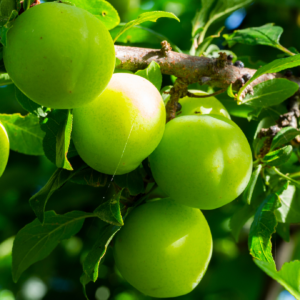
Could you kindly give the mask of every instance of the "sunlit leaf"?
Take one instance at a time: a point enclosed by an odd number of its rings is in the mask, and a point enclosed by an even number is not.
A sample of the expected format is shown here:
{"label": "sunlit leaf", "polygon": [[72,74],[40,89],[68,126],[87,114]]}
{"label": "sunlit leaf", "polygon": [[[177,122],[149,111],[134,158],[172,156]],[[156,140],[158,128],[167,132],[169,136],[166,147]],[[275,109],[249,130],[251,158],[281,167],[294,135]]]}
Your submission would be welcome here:
{"label": "sunlit leaf", "polygon": [[300,65],[300,54],[298,54],[291,57],[283,58],[275,60],[270,63],[259,68],[249,81],[247,81],[245,85],[240,89],[238,93],[238,97],[237,97],[239,101],[243,102],[243,99],[239,98],[247,86],[260,76],[267,73],[274,73],[279,72],[286,69],[295,67],[299,65]]}
{"label": "sunlit leaf", "polygon": [[10,148],[15,151],[25,154],[30,155],[44,155],[43,144],[43,140],[45,133],[41,129],[40,125],[39,120],[36,116],[32,114],[28,114],[27,116],[22,116],[19,114],[14,114],[8,115],[4,114],[0,114],[0,121],[5,127],[7,131],[9,137],[10,143]]}
{"label": "sunlit leaf", "polygon": [[230,47],[237,43],[249,45],[264,45],[271,46],[276,48],[279,44],[279,40],[283,32],[282,28],[271,23],[258,27],[253,27],[245,29],[235,31],[231,34],[224,34],[223,36]]}
{"label": "sunlit leaf", "polygon": [[69,0],[67,1],[72,3],[76,6],[86,10],[97,17],[100,21],[102,21],[109,30],[113,28],[119,24],[120,22],[120,18],[117,11],[116,10],[108,1],[98,0]]}
{"label": "sunlit leaf", "polygon": [[144,78],[148,80],[160,91],[162,83],[162,75],[161,73],[159,64],[154,61],[152,61],[148,66],[146,69],[137,71],[135,74]]}
{"label": "sunlit leaf", "polygon": [[136,25],[140,24],[147,21],[156,22],[158,18],[162,18],[163,17],[175,19],[178,21],[180,20],[172,13],[160,11],[154,11],[152,12],[147,12],[140,15],[139,16],[136,20],[131,21],[124,25],[123,27],[114,39],[114,42],[116,42],[119,37],[120,36],[126,31],[132,27]]}
{"label": "sunlit leaf", "polygon": [[299,88],[298,84],[295,83],[286,79],[273,79],[271,80],[265,81],[254,86],[254,91],[253,95],[249,94],[246,95],[242,103],[246,103],[249,105],[256,107],[265,107],[277,105],[284,101],[293,95]]}
{"label": "sunlit leaf", "polygon": [[270,262],[260,261],[255,259],[254,262],[267,274],[279,283],[287,290],[297,299],[300,299],[300,261],[294,261],[287,263],[285,263],[282,267],[280,271],[277,271],[274,263]]}

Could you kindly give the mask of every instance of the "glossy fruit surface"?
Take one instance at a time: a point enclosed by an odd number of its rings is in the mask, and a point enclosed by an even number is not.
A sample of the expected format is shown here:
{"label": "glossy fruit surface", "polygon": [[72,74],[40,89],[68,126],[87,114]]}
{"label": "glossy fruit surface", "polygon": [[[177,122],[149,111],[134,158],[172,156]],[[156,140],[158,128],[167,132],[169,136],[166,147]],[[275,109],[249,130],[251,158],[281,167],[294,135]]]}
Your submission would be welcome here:
{"label": "glossy fruit surface", "polygon": [[33,7],[18,17],[8,33],[7,47],[4,47],[4,61],[7,71],[18,88],[32,100],[43,106],[62,109],[82,106],[96,99],[106,87],[112,75],[115,62],[115,55],[113,42],[110,34],[103,23],[90,13],[74,6],[58,3],[44,3]]}
{"label": "glossy fruit surface", "polygon": [[140,76],[124,73],[113,74],[112,79],[106,89],[97,100],[84,107],[74,109],[73,141],[78,152],[82,159],[91,167],[96,170],[107,174],[116,175],[127,173],[134,170],[158,145],[162,137],[165,126],[165,108],[160,94],[153,84]]}
{"label": "glossy fruit surface", "polygon": [[240,195],[248,184],[252,170],[252,153],[248,142],[242,130],[233,122],[227,118],[216,115],[204,115],[200,116],[183,116],[174,119],[167,124],[162,141],[153,153],[149,157],[151,169],[154,177],[158,185],[164,192],[175,200],[182,204],[203,209],[214,209],[222,206],[232,201]]}
{"label": "glossy fruit surface", "polygon": [[4,172],[5,169],[8,161],[9,153],[9,141],[7,133],[3,125],[0,122],[0,178]]}
{"label": "glossy fruit surface", "polygon": [[[181,110],[178,114],[178,116],[191,115],[197,115],[199,116],[205,114],[215,114],[220,115],[226,117],[230,119],[230,116],[226,109],[223,105],[218,99],[214,97],[201,98],[189,97],[187,96],[183,98],[178,102],[183,106]],[[196,95],[205,95],[208,94],[204,92],[199,90],[190,90],[188,91]]]}
{"label": "glossy fruit surface", "polygon": [[117,267],[124,278],[131,284],[143,293],[150,296],[162,298],[169,297],[175,297],[189,293],[196,287],[202,278],[206,270],[211,257],[212,249],[212,239],[210,229],[205,218],[200,210],[181,205],[170,199],[165,199],[147,203],[136,208],[125,220],[125,224],[116,237],[114,247],[114,256]]}

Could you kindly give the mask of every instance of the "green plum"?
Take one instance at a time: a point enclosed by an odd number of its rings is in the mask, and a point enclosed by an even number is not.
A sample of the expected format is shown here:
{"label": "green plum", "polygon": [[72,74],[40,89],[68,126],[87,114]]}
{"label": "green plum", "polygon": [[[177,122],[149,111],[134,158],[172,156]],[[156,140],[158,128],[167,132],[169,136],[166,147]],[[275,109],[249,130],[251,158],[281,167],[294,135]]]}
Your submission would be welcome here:
{"label": "green plum", "polygon": [[185,205],[202,209],[214,209],[222,206],[232,201],[240,195],[248,184],[252,170],[252,153],[248,142],[242,130],[232,121],[220,115],[203,115],[199,116],[183,116],[174,119],[167,124],[164,135],[160,144],[149,157],[151,170],[158,185],[167,195],[180,203]]}
{"label": "green plum", "polygon": [[[216,114],[219,115],[226,117],[230,119],[230,116],[226,109],[223,105],[218,99],[214,97],[201,98],[189,97],[187,96],[181,99],[180,99],[179,103],[181,104],[182,108],[178,114],[178,116],[191,115]],[[188,91],[196,95],[207,95],[207,93],[203,91],[197,90],[190,90]]]}
{"label": "green plum", "polygon": [[115,55],[113,42],[109,32],[103,23],[90,13],[74,6],[58,3],[45,3],[34,6],[19,16],[14,23],[13,27],[9,30],[7,43],[3,54],[5,67],[16,86],[33,101],[43,106],[60,109],[66,109],[83,106],[93,101],[100,95],[107,85],[113,73],[115,62]]}
{"label": "green plum", "polygon": [[127,173],[137,168],[142,161],[156,148],[162,138],[165,126],[165,120],[166,116],[164,104],[160,94],[153,84],[147,80],[139,76],[126,73],[119,73],[114,74],[106,90],[93,102],[83,107],[74,109],[73,141],[78,152],[82,159],[92,168],[100,172],[113,175],[119,175]]}
{"label": "green plum", "polygon": [[136,288],[143,293],[150,296],[162,298],[169,297],[175,297],[189,293],[196,287],[204,275],[209,263],[212,252],[212,238],[209,226],[205,218],[200,210],[181,205],[168,198],[161,200],[147,203],[140,206],[133,210],[125,220],[125,224],[116,237],[114,247],[114,256],[117,268],[125,279]]}
{"label": "green plum", "polygon": [[8,136],[6,131],[3,125],[0,122],[0,178],[4,172],[5,169],[8,161],[9,153],[9,149],[10,149]]}

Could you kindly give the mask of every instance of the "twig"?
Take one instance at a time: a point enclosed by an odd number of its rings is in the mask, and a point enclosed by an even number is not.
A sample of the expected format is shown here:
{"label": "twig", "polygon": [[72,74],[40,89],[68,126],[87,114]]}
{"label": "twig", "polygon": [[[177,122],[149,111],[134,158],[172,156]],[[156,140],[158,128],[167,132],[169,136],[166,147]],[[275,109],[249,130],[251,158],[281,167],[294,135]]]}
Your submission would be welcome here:
{"label": "twig", "polygon": [[299,188],[300,188],[300,181],[297,181],[293,179],[279,171],[276,167],[271,168],[276,172],[274,173],[276,173],[283,178],[293,183]]}
{"label": "twig", "polygon": [[179,99],[187,95],[188,91],[187,90],[188,86],[188,82],[185,79],[181,78],[177,78],[175,82],[173,87],[171,88],[170,93],[171,94],[170,99],[167,104],[166,106],[167,116],[167,122],[175,118],[176,114],[177,106]]}
{"label": "twig", "polygon": [[[115,68],[133,71],[144,69],[153,61],[157,62],[160,66],[162,74],[173,75],[177,77],[185,86],[193,83],[206,84],[210,86],[223,89],[227,89],[231,83],[234,90],[238,90],[243,85],[244,79],[252,76],[257,71],[254,69],[235,67],[227,58],[226,54],[221,52],[218,58],[199,57],[171,51],[168,43],[162,42],[162,49],[153,49],[132,47],[120,46],[115,46],[116,57],[122,62]],[[258,84],[265,81],[277,78],[286,78],[296,83],[300,86],[300,79],[292,75],[287,76],[279,73],[264,74],[249,84],[243,94],[244,96],[248,93],[253,92],[253,87]],[[175,117],[176,107],[178,100],[179,89],[174,87],[171,91],[171,100],[167,108],[168,115],[166,120],[170,120]],[[173,91],[176,95],[172,97]],[[184,87],[183,91],[187,92]],[[171,103],[173,106],[171,109]]]}
{"label": "twig", "polygon": [[[189,84],[196,83],[202,84],[202,78],[209,78],[209,80],[205,83],[211,86],[223,89],[228,87],[232,82],[233,86],[233,89],[238,90],[240,87],[239,79],[248,73],[251,77],[257,71],[254,69],[236,67],[229,63],[225,63],[224,68],[217,68],[216,66],[219,59],[218,58],[198,57],[172,51],[169,51],[167,56],[162,53],[161,49],[154,49],[133,47],[121,46],[115,46],[116,56],[121,62],[116,68],[134,71],[146,68],[153,60],[160,65],[162,74],[171,75],[185,79]],[[257,84],[264,81],[276,78],[287,78],[287,77],[279,73],[273,73],[269,74],[264,74],[249,85],[252,89]],[[300,87],[300,78],[291,75],[288,79],[297,83]]]}
{"label": "twig", "polygon": [[[268,128],[262,128],[258,134],[258,138],[260,138],[267,137],[261,150],[259,156],[262,157],[267,153],[269,152],[273,138],[275,137],[277,133],[279,133],[282,128],[289,126],[293,127],[297,129],[298,129],[298,119],[296,119],[300,117],[300,107],[298,92],[294,96],[289,99],[289,104],[288,106],[289,112],[279,116],[279,118],[276,122],[277,124],[272,126]],[[294,139],[294,143],[299,144],[300,142],[300,135]]]}

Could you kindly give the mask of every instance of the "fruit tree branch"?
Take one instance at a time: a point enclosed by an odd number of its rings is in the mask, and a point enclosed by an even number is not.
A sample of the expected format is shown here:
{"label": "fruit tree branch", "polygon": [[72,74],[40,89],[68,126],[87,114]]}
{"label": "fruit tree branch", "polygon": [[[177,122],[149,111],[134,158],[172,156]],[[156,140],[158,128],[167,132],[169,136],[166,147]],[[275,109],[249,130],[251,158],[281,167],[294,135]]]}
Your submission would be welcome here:
{"label": "fruit tree branch", "polygon": [[[115,46],[116,56],[121,62],[115,68],[120,69],[135,71],[146,68],[153,60],[160,65],[162,74],[173,75],[178,78],[179,83],[174,85],[173,91],[171,91],[171,100],[172,104],[168,105],[167,109],[168,119],[173,119],[175,108],[180,96],[186,94],[188,85],[193,83],[206,84],[214,87],[223,89],[228,87],[232,83],[234,90],[238,90],[245,82],[251,78],[256,71],[255,69],[244,68],[242,63],[237,66],[233,65],[230,58],[226,54],[221,52],[218,58],[199,57],[171,51],[165,41],[162,44],[162,49],[153,49],[122,46]],[[290,74],[288,76],[278,73],[269,73],[261,76],[248,85],[245,92],[251,92],[254,86],[261,82],[276,78],[286,78],[297,83],[300,87],[300,79]],[[183,88],[180,92],[179,85]]]}
{"label": "fruit tree branch", "polygon": [[[115,68],[133,71],[135,71],[146,68],[153,60],[160,65],[162,74],[173,75],[182,78],[189,84],[194,83],[207,84],[214,87],[221,88],[227,88],[232,82],[234,90],[238,90],[241,85],[241,81],[239,79],[248,73],[251,77],[256,71],[256,69],[242,68],[232,65],[231,61],[224,61],[224,57],[218,58],[198,57],[172,51],[165,52],[160,49],[153,49],[122,46],[115,46],[116,56],[122,62]],[[293,76],[285,76],[279,73],[263,74],[248,86],[254,86],[259,83],[268,80],[276,78],[286,78],[297,83],[300,87],[300,79]]]}

